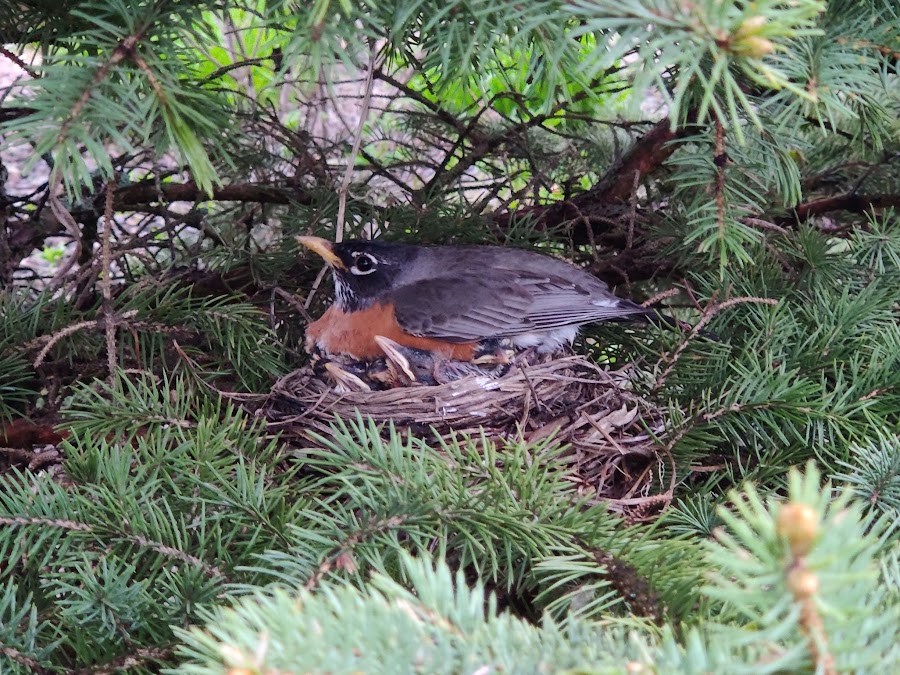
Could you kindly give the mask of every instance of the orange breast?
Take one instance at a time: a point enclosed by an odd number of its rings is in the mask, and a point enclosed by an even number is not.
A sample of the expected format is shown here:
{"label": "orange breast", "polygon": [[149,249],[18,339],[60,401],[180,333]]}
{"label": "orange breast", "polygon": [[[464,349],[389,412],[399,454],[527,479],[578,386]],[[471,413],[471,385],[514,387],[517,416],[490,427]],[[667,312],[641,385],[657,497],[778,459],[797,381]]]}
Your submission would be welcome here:
{"label": "orange breast", "polygon": [[316,347],[328,354],[348,354],[360,359],[371,359],[385,355],[373,338],[379,335],[389,338],[404,346],[427,350],[455,360],[472,360],[477,345],[475,342],[451,343],[431,338],[413,336],[403,332],[396,322],[393,305],[378,303],[369,308],[346,313],[333,304],[318,320],[308,326],[306,334],[306,350],[311,351]]}

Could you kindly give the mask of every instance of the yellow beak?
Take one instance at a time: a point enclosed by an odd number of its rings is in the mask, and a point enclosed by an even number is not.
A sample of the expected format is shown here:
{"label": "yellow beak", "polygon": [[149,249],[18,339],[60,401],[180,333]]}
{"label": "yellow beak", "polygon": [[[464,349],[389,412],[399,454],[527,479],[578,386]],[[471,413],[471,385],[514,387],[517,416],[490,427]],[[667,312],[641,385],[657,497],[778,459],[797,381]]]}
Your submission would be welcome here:
{"label": "yellow beak", "polygon": [[345,266],[339,257],[334,252],[334,244],[330,241],[319,237],[311,236],[297,236],[296,241],[303,246],[316,253],[331,266],[340,269],[345,269]]}

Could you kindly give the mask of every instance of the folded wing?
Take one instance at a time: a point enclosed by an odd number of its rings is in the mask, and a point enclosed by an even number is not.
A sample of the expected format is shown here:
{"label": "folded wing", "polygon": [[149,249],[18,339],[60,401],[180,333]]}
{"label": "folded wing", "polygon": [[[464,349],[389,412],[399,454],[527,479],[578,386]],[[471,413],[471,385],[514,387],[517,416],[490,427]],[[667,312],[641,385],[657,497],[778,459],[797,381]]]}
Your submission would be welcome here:
{"label": "folded wing", "polygon": [[561,277],[518,270],[502,270],[494,268],[481,271],[469,271],[461,278],[432,278],[415,282],[396,290],[396,317],[403,329],[415,335],[460,342],[505,337],[639,314],[646,314],[648,310],[596,287],[590,289]]}

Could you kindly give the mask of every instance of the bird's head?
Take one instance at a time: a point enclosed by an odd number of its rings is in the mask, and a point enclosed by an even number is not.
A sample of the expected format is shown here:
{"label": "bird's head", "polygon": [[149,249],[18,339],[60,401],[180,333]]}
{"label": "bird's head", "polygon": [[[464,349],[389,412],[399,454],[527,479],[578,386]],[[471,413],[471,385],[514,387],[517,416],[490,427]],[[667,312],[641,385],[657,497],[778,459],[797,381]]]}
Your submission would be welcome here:
{"label": "bird's head", "polygon": [[402,273],[415,254],[415,247],[365,240],[350,240],[337,243],[315,236],[300,236],[295,239],[303,246],[318,254],[331,268],[335,283],[336,302],[342,310],[349,311],[368,307],[391,289],[394,282]]}

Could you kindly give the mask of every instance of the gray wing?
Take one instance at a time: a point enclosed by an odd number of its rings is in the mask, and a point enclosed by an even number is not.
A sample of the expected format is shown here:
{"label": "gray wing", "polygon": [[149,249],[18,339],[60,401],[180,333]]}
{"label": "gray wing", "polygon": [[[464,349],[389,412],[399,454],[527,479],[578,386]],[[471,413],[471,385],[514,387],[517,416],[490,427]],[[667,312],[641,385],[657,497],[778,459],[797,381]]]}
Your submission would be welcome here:
{"label": "gray wing", "polygon": [[607,291],[598,292],[596,287],[590,290],[569,280],[555,276],[493,268],[484,273],[471,273],[459,278],[435,278],[417,281],[400,288],[395,294],[397,319],[402,328],[412,334],[460,342],[490,338],[507,337],[631,315],[647,313],[645,309],[629,301],[618,298]]}

